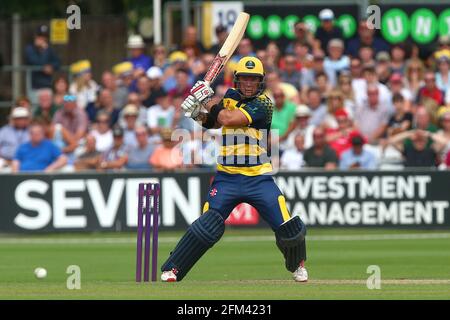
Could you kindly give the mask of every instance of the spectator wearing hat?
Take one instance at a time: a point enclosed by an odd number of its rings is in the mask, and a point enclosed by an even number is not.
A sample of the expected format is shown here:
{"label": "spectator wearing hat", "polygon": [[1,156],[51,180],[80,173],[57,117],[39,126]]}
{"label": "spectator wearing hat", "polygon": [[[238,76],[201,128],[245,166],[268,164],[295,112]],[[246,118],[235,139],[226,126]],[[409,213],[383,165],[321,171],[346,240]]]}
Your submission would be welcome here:
{"label": "spectator wearing hat", "polygon": [[120,86],[118,81],[117,76],[108,70],[108,71],[103,72],[102,76],[101,81],[102,88],[110,91],[112,95],[113,101],[113,105],[115,109],[121,109],[126,104],[128,95],[128,90],[125,86]]}
{"label": "spectator wearing hat", "polygon": [[304,161],[303,156],[305,148],[304,143],[304,137],[300,134],[296,134],[294,137],[294,146],[284,151],[281,156],[280,161],[280,165],[281,169],[285,169],[290,171],[294,171],[299,170],[305,165]]}
{"label": "spectator wearing hat", "polygon": [[292,122],[295,116],[296,106],[293,102],[287,101],[283,91],[280,87],[276,87],[272,92],[272,95],[274,99],[274,106],[272,114],[272,119],[271,130],[274,130],[279,136],[283,136],[287,131],[291,122]]}
{"label": "spectator wearing hat", "polygon": [[355,122],[356,126],[362,134],[368,138],[368,142],[372,144],[376,144],[380,138],[384,136],[385,130],[392,113],[390,107],[382,103],[381,102],[379,89],[377,85],[372,84],[367,87],[367,99],[363,103],[356,106],[355,115]]}
{"label": "spectator wearing hat", "polygon": [[30,113],[28,109],[23,107],[17,107],[12,109],[10,116],[10,123],[4,126],[0,130],[0,162],[4,165],[9,165],[14,157],[18,147],[23,144],[29,141],[29,137]]}
{"label": "spectator wearing hat", "polygon": [[172,129],[166,128],[161,131],[162,144],[156,147],[149,160],[151,166],[156,169],[167,171],[178,169],[183,167],[183,159],[182,154],[177,141],[172,141],[171,137],[172,135]]}
{"label": "spectator wearing hat", "polygon": [[113,137],[113,133],[110,126],[111,120],[109,114],[104,112],[98,112],[95,125],[90,133],[96,140],[96,149],[101,152],[105,152],[111,148],[112,148],[114,140]]}
{"label": "spectator wearing hat", "polygon": [[112,92],[108,89],[105,88],[100,90],[97,101],[94,105],[90,105],[86,108],[86,112],[88,115],[90,122],[94,122],[99,112],[103,112],[108,114],[111,122],[110,125],[112,128],[117,123],[120,113],[120,109],[114,107],[114,102]]}
{"label": "spectator wearing hat", "polygon": [[[138,114],[136,122],[139,125],[146,125],[147,121],[147,107],[145,107],[142,103],[138,94],[134,92],[133,92],[128,95],[127,104],[127,105],[131,104],[136,106],[138,109]],[[125,126],[125,121],[123,115],[123,109],[119,117],[119,123],[122,128],[126,127]]]}
{"label": "spectator wearing hat", "polygon": [[436,82],[436,77],[434,72],[430,70],[425,72],[424,79],[425,85],[419,89],[416,103],[425,103],[426,99],[430,99],[434,101],[439,106],[444,104],[444,92],[437,87]]}
{"label": "spectator wearing hat", "polygon": [[94,170],[98,168],[102,157],[102,153],[96,150],[96,141],[93,135],[88,134],[85,139],[85,143],[82,151],[77,157],[74,163],[74,167],[76,171],[90,170]]}
{"label": "spectator wearing hat", "polygon": [[174,123],[175,112],[175,108],[172,103],[172,97],[168,95],[161,95],[156,98],[157,104],[148,109],[147,114],[147,126],[149,130],[152,135],[160,133],[162,129],[167,128],[171,128]]}
{"label": "spectator wearing hat", "polygon": [[[148,108],[156,104],[156,97],[167,94],[163,87],[163,75],[162,70],[158,67],[153,66],[147,71],[146,76],[148,80],[148,83],[146,83],[149,94],[147,95],[141,95],[141,99],[143,105]],[[144,96],[146,97],[144,100]]]}
{"label": "spectator wearing hat", "polygon": [[53,172],[65,166],[67,162],[67,158],[56,145],[45,137],[45,132],[43,127],[41,124],[35,123],[30,126],[29,132],[30,138],[29,142],[20,145],[17,150],[12,163],[12,172],[16,173],[17,172],[38,171]]}
{"label": "spectator wearing hat", "polygon": [[354,37],[348,41],[346,48],[346,54],[347,54],[353,57],[358,57],[358,51],[361,46],[369,46],[373,48],[376,54],[382,51],[389,51],[389,46],[382,38],[375,36],[375,28],[369,28],[367,19],[362,19],[358,25],[358,34]]}
{"label": "spectator wearing hat", "polygon": [[45,121],[51,122],[55,113],[59,108],[53,104],[53,94],[51,89],[46,88],[44,89],[40,89],[37,91],[38,101],[38,105],[33,114],[33,118],[35,119],[47,120]]}
{"label": "spectator wearing hat", "polygon": [[132,146],[128,148],[128,161],[126,165],[127,169],[151,169],[149,161],[155,149],[154,145],[149,143],[148,133],[145,127],[140,126],[135,128],[134,134],[135,134],[136,145]]}
{"label": "spectator wearing hat", "polygon": [[66,95],[64,98],[63,107],[56,112],[53,118],[53,124],[60,124],[73,134],[76,140],[78,141],[83,138],[87,131],[88,125],[89,120],[87,115],[84,110],[77,107],[76,100],[76,96],[72,95]]}
{"label": "spectator wearing hat", "polygon": [[127,163],[128,159],[128,150],[124,144],[123,134],[123,130],[119,127],[115,127],[112,132],[113,138],[113,143],[112,147],[107,150],[107,151],[103,153],[98,169],[101,170],[117,170],[124,169]]}
{"label": "spectator wearing hat", "polygon": [[163,81],[164,75],[162,69],[156,66],[154,66],[147,70],[146,75],[150,82],[151,93],[157,92],[159,90],[163,90]]}
{"label": "spectator wearing hat", "polygon": [[291,54],[287,54],[283,59],[283,63],[284,67],[280,73],[280,77],[283,82],[288,83],[292,85],[298,90],[300,90],[302,74],[300,70],[297,69],[297,59],[295,55]]}
{"label": "spectator wearing hat", "polygon": [[194,76],[188,68],[188,59],[187,55],[183,52],[179,51],[175,51],[169,56],[169,60],[171,63],[170,67],[167,68],[164,73],[163,84],[163,89],[167,92],[177,88],[177,74],[180,69],[183,72],[187,73],[189,79],[189,83],[192,84],[194,80]]}
{"label": "spectator wearing hat", "polygon": [[294,147],[294,140],[297,135],[302,135],[304,142],[304,148],[308,148],[312,146],[313,142],[313,133],[315,126],[309,123],[311,115],[311,111],[306,104],[301,104],[296,106],[295,116],[294,121],[292,121],[288,129],[284,135],[280,137],[280,149],[283,151]]}
{"label": "spectator wearing hat", "polygon": [[145,55],[145,44],[143,39],[141,35],[129,35],[127,43],[127,48],[130,53],[130,57],[126,60],[133,64],[133,78],[136,79],[144,75],[147,70],[153,65],[153,59],[149,56]]}
{"label": "spectator wearing hat", "polygon": [[[347,56],[343,55],[344,51],[344,44],[343,40],[339,39],[331,39],[328,44],[328,56],[324,60],[323,65],[324,69],[328,71],[328,73],[333,73],[336,75],[332,78],[337,80],[338,75],[343,71],[349,69],[350,64],[350,60]],[[336,82],[331,84],[335,87]]]}
{"label": "spectator wearing hat", "polygon": [[285,50],[285,54],[296,54],[296,52],[295,48],[296,44],[303,43],[310,47],[314,47],[314,36],[309,29],[307,24],[305,22],[301,21],[297,21],[294,25],[295,39],[288,44]]}
{"label": "spectator wearing hat", "polygon": [[[49,30],[47,25],[41,25],[35,34],[33,43],[28,45],[25,50],[25,61],[27,65],[43,67],[38,71],[33,71],[31,77],[31,89],[36,90],[44,88],[52,88],[52,79],[55,71],[59,69],[60,65],[60,60],[54,50],[49,44]],[[37,102],[33,93],[31,99],[33,104]]]}
{"label": "spectator wearing hat", "polygon": [[412,127],[413,117],[413,113],[409,112],[406,104],[406,100],[404,98],[400,93],[396,93],[393,97],[393,103],[395,110],[395,112],[390,118],[387,125],[387,129],[386,133],[388,138],[405,131],[409,131]]}
{"label": "spectator wearing hat", "polygon": [[350,135],[348,139],[351,146],[347,151],[343,152],[339,164],[339,168],[342,170],[360,169],[371,170],[375,170],[377,167],[377,162],[376,158],[374,154],[368,150],[364,148],[365,140],[363,136],[357,133]]}
{"label": "spectator wearing hat", "polygon": [[403,97],[405,110],[412,110],[412,103],[413,99],[411,91],[404,86],[403,83],[403,78],[399,73],[395,73],[390,76],[389,81],[389,88],[391,91],[393,97],[398,94],[402,96]]}
{"label": "spectator wearing hat", "polygon": [[327,144],[326,139],[325,132],[323,128],[316,128],[313,133],[313,145],[304,152],[304,159],[306,167],[313,168],[323,168],[326,170],[333,170],[337,168],[339,160],[335,151]]}
{"label": "spectator wearing hat", "polygon": [[82,60],[72,64],[70,67],[70,72],[73,74],[74,78],[69,88],[69,93],[76,96],[77,105],[79,108],[84,110],[89,104],[95,103],[97,96],[97,92],[99,88],[98,84],[92,79],[91,66],[91,62],[88,60]]}
{"label": "spectator wearing hat", "polygon": [[127,104],[121,113],[121,117],[123,117],[123,123],[121,126],[124,131],[124,144],[128,147],[136,147],[137,143],[135,131],[139,125],[137,119],[138,119],[139,111],[138,107],[134,104]]}
{"label": "spectator wearing hat", "polygon": [[188,58],[186,54],[182,51],[174,51],[169,55],[168,59],[169,63],[176,66],[175,69],[177,69],[177,67],[181,67],[185,65],[187,61]]}
{"label": "spectator wearing hat", "polygon": [[376,73],[380,83],[387,85],[387,84],[392,73],[391,67],[390,64],[390,57],[388,52],[382,51],[376,54]]}
{"label": "spectator wearing hat", "polygon": [[132,90],[133,78],[133,65],[132,63],[127,61],[128,62],[124,62],[114,65],[112,70],[113,70],[114,75],[118,77],[119,82],[118,86],[127,90],[127,92],[131,92]]}
{"label": "spectator wearing hat", "polygon": [[331,9],[327,8],[323,9],[319,12],[319,17],[321,24],[317,29],[315,33],[315,37],[320,43],[321,48],[325,53],[328,48],[328,44],[331,39],[339,39],[343,40],[343,35],[342,31],[339,27],[334,24],[334,20],[335,18],[334,13]]}

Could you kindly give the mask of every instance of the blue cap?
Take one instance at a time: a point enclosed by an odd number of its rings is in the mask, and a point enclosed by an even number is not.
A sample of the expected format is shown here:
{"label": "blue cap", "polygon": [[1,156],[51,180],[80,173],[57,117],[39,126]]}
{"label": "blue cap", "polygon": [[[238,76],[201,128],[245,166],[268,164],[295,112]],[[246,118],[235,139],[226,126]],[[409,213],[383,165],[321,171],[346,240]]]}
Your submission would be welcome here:
{"label": "blue cap", "polygon": [[74,102],[78,99],[77,98],[75,95],[67,94],[65,96],[64,94],[63,101],[66,102]]}

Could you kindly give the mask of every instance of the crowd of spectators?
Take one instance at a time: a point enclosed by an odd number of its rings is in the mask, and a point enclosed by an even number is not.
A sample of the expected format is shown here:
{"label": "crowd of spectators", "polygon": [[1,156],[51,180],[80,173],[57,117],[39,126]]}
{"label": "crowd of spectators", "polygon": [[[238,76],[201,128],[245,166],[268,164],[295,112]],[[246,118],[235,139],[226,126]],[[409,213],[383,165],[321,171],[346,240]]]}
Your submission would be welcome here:
{"label": "crowd of spectators", "polygon": [[[222,97],[226,90],[233,85],[233,67],[242,56],[257,56],[265,66],[265,94],[273,100],[272,135],[279,139],[279,154],[272,154],[273,161],[286,170],[320,167],[328,170],[343,169],[394,169],[406,167],[429,167],[450,168],[450,36],[439,36],[434,53],[425,59],[419,58],[419,49],[412,43],[387,44],[363,19],[359,24],[355,38],[344,39],[342,32],[334,22],[334,12],[325,8],[319,15],[321,24],[314,34],[303,21],[295,24],[295,39],[284,47],[272,41],[262,48],[255,48],[248,37],[241,41],[234,56],[212,87],[218,97]],[[7,124],[0,129],[0,167],[7,172],[37,171],[128,170],[168,170],[198,167],[213,168],[220,133],[217,129],[203,132],[197,123],[183,114],[180,106],[195,81],[201,79],[227,35],[226,29],[220,26],[215,29],[219,43],[209,49],[205,49],[194,26],[186,27],[180,46],[170,51],[162,45],[148,46],[140,35],[129,36],[127,44],[129,56],[103,72],[99,79],[93,79],[90,59],[73,62],[70,66],[71,80],[58,72],[60,61],[48,42],[48,29],[43,25],[25,52],[27,64],[41,66],[43,70],[33,73],[31,96],[20,98],[12,108]],[[182,129],[189,134],[174,139],[175,129]]]}

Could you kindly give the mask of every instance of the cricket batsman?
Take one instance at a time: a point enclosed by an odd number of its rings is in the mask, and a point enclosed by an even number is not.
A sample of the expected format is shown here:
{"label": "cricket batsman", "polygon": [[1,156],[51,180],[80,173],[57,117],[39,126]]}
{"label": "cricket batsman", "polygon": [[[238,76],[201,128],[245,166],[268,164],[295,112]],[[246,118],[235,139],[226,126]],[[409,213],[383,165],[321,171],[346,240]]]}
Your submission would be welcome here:
{"label": "cricket batsman", "polygon": [[[214,93],[206,81],[198,81],[191,90],[190,94],[181,105],[187,116],[201,122],[205,129],[222,127],[222,143],[217,162],[217,171],[201,215],[189,228],[161,268],[161,280],[165,282],[181,281],[206,251],[219,241],[224,232],[226,219],[238,204],[245,202],[256,208],[261,216],[271,227],[275,233],[276,245],[284,256],[286,269],[293,273],[294,281],[307,282],[308,276],[304,263],[306,259],[306,245],[305,241],[306,227],[298,216],[291,218],[285,203],[285,199],[271,175],[272,166],[267,145],[263,141],[267,141],[272,119],[273,102],[263,93],[265,73],[262,62],[254,57],[244,57],[239,61],[234,74],[234,88],[229,89],[222,100],[215,105],[211,99]],[[201,111],[203,105],[207,113]]]}

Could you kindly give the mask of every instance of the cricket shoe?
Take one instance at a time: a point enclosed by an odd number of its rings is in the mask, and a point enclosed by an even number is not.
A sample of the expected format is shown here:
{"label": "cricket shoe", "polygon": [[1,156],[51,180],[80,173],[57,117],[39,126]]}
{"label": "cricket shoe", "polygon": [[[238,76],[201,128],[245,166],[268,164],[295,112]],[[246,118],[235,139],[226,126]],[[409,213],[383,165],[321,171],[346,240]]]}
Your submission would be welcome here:
{"label": "cricket shoe", "polygon": [[303,260],[302,262],[295,272],[293,272],[293,277],[296,282],[307,282],[308,278],[308,274],[306,268],[304,267]]}
{"label": "cricket shoe", "polygon": [[167,271],[163,271],[163,273],[161,275],[161,280],[164,282],[176,282],[177,280],[177,275],[176,277],[177,270],[175,269],[174,269]]}

